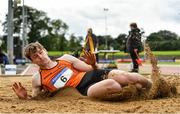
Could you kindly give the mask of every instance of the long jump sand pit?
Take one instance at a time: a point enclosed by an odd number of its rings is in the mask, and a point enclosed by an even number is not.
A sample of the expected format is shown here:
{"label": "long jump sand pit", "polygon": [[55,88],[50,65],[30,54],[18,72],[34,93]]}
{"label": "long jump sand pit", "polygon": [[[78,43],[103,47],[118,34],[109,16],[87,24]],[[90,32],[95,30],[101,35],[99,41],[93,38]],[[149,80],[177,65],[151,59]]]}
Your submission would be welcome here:
{"label": "long jump sand pit", "polygon": [[[27,89],[30,95],[31,93],[31,77],[29,76],[22,77],[24,76],[15,77],[11,76],[13,77],[0,77],[0,113],[7,113],[5,112],[12,113],[12,112],[19,113],[58,113],[62,112],[81,113],[115,113],[113,112],[134,113],[142,112],[144,113],[163,112],[180,113],[180,94],[177,94],[170,97],[168,97],[152,99],[147,100],[142,98],[140,99],[129,99],[118,101],[103,101],[91,99],[81,96],[75,89],[71,88],[66,88],[61,91],[55,96],[50,98],[46,98],[39,100],[19,100],[11,88],[11,85],[16,81],[20,81]],[[177,92],[179,92],[180,86],[180,76],[166,76],[165,79],[169,82],[167,83],[172,83],[177,88]]]}

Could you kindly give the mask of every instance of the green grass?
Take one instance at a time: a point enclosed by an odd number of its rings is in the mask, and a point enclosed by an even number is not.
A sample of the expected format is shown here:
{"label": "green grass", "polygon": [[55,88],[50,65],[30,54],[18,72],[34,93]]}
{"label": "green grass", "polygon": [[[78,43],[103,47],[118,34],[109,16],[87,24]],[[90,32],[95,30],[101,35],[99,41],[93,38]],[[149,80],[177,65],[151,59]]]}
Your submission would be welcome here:
{"label": "green grass", "polygon": [[[153,55],[154,54],[157,56],[180,56],[180,51],[153,51]],[[60,56],[67,53],[73,53],[69,51],[48,51],[48,55],[53,56]],[[117,52],[119,53],[115,53],[114,56],[125,56],[128,54],[123,52]],[[141,52],[140,54],[141,56],[144,55],[144,52]],[[98,54],[101,56],[102,56],[105,54],[103,53]],[[113,55],[109,53],[108,53],[108,55]]]}
{"label": "green grass", "polygon": [[[180,51],[154,51],[152,52],[156,55],[154,56],[176,56],[180,57]],[[48,55],[51,56],[62,56],[64,54],[69,54],[73,52],[67,51],[48,51]],[[176,60],[176,62],[158,62],[158,64],[162,64],[173,65],[180,65],[180,60]],[[127,53],[121,52],[117,52],[119,53],[115,53],[114,56],[123,57],[123,56],[127,56]],[[102,57],[103,57],[104,54],[102,53],[100,54],[98,55]],[[142,52],[139,54],[142,56],[145,54]]]}
{"label": "green grass", "polygon": [[162,64],[169,65],[180,65],[180,62],[158,62],[158,64]]}
{"label": "green grass", "polygon": [[180,56],[180,51],[153,51],[153,54],[161,56],[165,55],[166,56]]}
{"label": "green grass", "polygon": [[48,51],[48,55],[51,56],[62,56],[63,54],[72,53],[69,51]]}
{"label": "green grass", "polygon": [[[180,51],[153,51],[153,55],[154,54],[157,56],[180,56]],[[122,56],[127,54],[126,52],[126,54],[123,52],[118,52],[120,53],[116,53],[113,55]],[[144,52],[141,52],[140,55],[144,55]]]}
{"label": "green grass", "polygon": [[[154,54],[157,56],[180,56],[180,51],[153,51],[153,55]],[[119,53],[115,53],[114,56],[125,56],[128,54],[123,52],[117,52]],[[141,56],[144,55],[144,52],[141,52],[140,54]],[[98,54],[101,55],[105,55],[102,53]],[[108,55],[111,55],[109,52]]]}

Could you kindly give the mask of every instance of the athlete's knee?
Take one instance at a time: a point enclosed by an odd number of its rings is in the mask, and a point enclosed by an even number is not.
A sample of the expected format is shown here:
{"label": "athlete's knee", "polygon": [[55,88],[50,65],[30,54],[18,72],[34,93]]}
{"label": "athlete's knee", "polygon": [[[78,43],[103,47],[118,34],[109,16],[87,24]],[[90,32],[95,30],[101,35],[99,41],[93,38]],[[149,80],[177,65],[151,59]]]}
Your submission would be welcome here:
{"label": "athlete's knee", "polygon": [[127,72],[120,70],[113,70],[109,72],[108,77],[111,77],[122,76],[127,74]]}
{"label": "athlete's knee", "polygon": [[105,86],[108,92],[111,92],[109,93],[116,91],[121,91],[122,88],[120,84],[116,81],[112,79],[108,79],[108,80]]}
{"label": "athlete's knee", "polygon": [[126,75],[127,79],[134,83],[140,83],[142,79],[142,76],[140,74],[136,73],[128,73],[130,72],[126,73]]}
{"label": "athlete's knee", "polygon": [[98,85],[92,85],[88,90],[87,94],[89,97],[96,98],[100,98],[104,96],[104,95],[113,94],[111,93],[116,93],[122,90],[122,89],[121,85],[114,80],[112,79],[107,79],[105,80],[101,81],[103,82],[98,83]]}

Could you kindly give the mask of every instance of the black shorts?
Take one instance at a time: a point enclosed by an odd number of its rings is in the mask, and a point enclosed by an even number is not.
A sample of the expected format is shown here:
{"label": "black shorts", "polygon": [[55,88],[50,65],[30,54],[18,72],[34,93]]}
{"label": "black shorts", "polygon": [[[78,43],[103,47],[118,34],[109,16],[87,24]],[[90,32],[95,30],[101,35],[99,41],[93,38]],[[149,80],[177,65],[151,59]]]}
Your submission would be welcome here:
{"label": "black shorts", "polygon": [[82,95],[87,96],[87,91],[90,86],[96,83],[105,79],[106,79],[107,75],[111,70],[107,69],[95,69],[97,70],[90,71],[85,73],[85,74],[81,81],[76,88],[77,88],[77,89]]}

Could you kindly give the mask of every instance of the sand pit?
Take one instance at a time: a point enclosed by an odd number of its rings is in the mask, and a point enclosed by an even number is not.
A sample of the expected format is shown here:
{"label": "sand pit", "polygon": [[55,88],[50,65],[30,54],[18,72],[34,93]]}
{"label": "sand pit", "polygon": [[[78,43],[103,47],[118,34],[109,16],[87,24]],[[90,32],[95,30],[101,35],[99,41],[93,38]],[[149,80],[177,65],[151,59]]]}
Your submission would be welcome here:
{"label": "sand pit", "polygon": [[[155,99],[151,100],[137,99],[131,100],[133,99],[129,99],[122,101],[115,102],[109,101],[99,101],[85,97],[81,96],[76,90],[71,88],[67,88],[58,93],[59,94],[49,99],[35,100],[19,100],[13,92],[11,88],[11,84],[15,81],[21,81],[24,86],[27,87],[28,92],[31,93],[31,77],[27,76],[29,77],[0,77],[0,112],[3,113],[7,112],[26,113],[45,113],[43,112],[49,113],[53,113],[53,112],[57,113],[61,112],[84,113],[84,112],[89,113],[105,112],[107,113],[112,112],[110,113],[117,112],[132,112],[130,113],[137,112],[145,112],[143,113],[152,112],[179,112],[180,114],[180,94],[178,94],[174,96],[162,98]],[[166,76],[165,79],[172,83],[177,87],[180,87],[180,76]]]}

